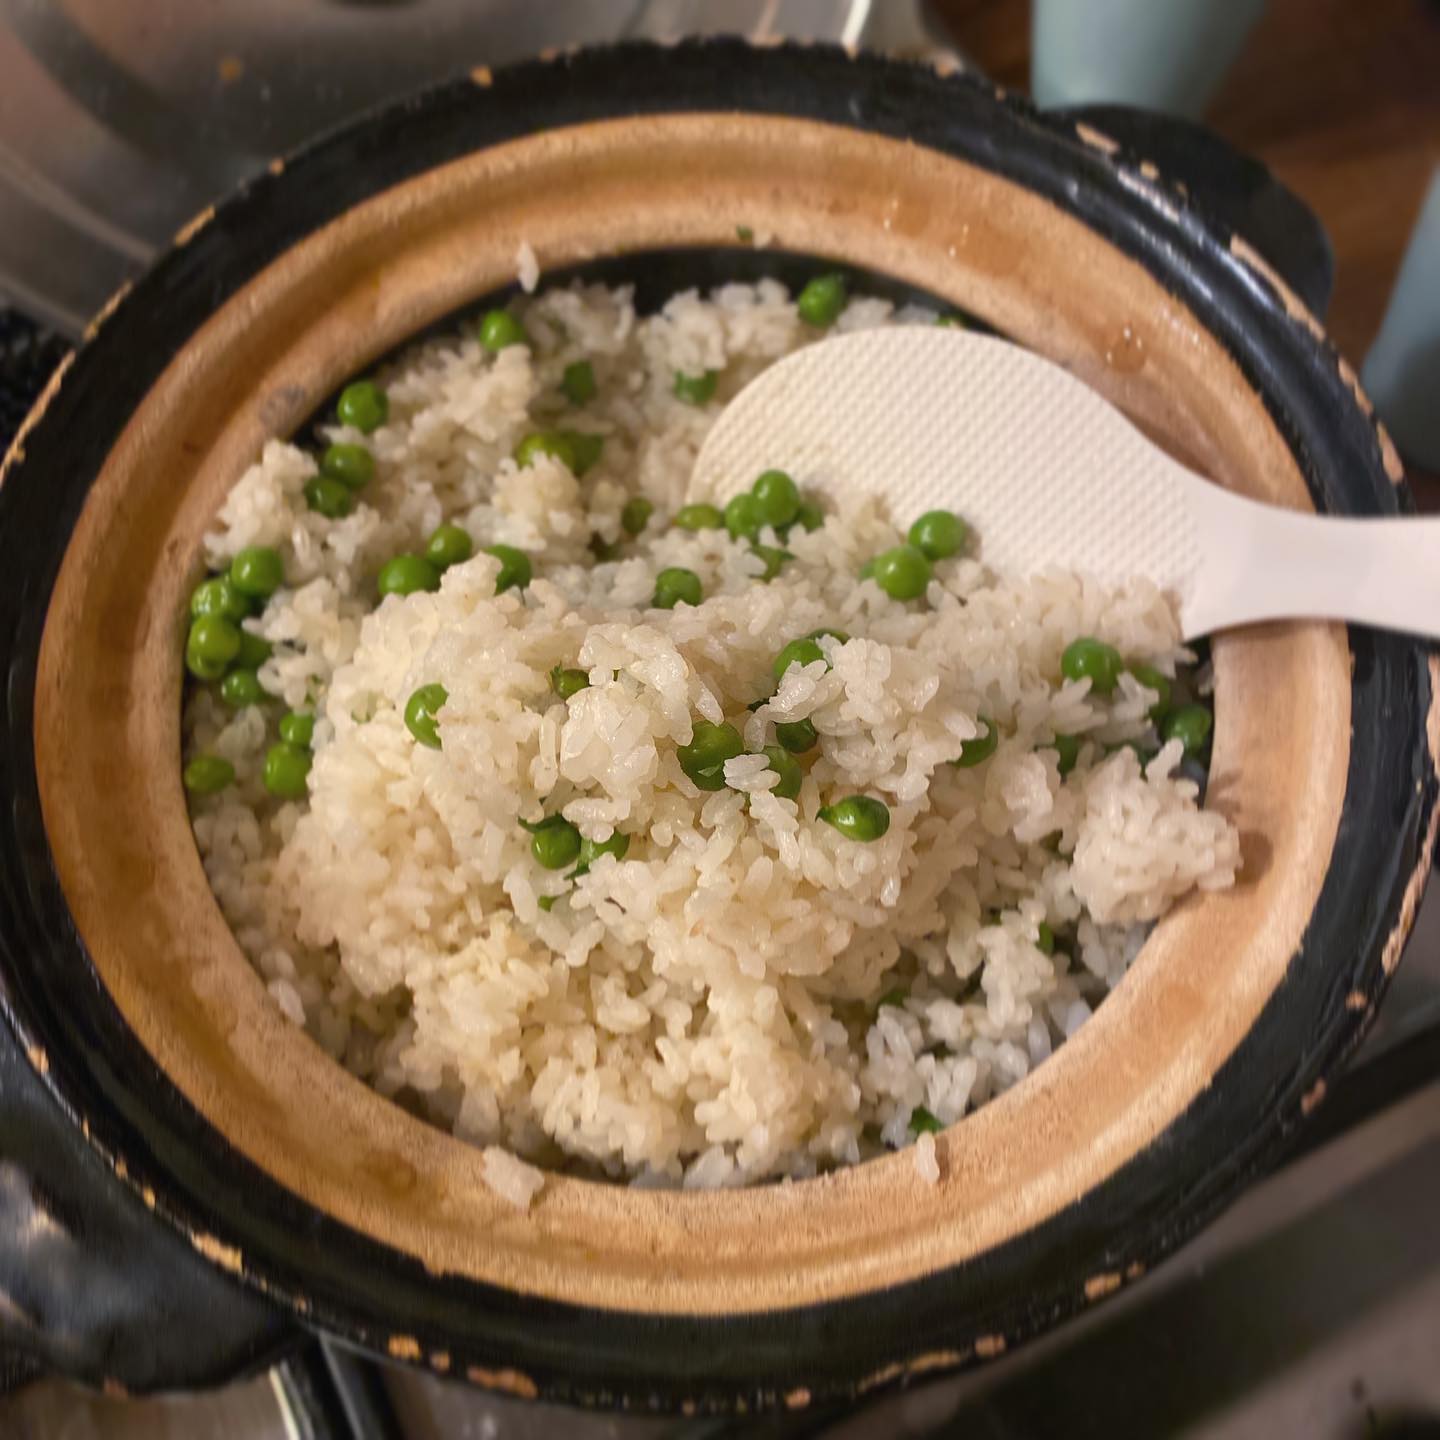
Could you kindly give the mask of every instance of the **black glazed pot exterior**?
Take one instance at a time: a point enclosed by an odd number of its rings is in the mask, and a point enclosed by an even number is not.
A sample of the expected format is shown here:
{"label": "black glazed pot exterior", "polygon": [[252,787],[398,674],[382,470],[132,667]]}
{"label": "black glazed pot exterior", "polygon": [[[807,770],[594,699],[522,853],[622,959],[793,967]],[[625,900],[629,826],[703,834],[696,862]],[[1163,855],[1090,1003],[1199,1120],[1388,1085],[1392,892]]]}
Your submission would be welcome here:
{"label": "black glazed pot exterior", "polygon": [[[111,1178],[110,1167],[90,1147],[7,1033],[0,1034],[0,1355],[9,1355],[15,1382],[51,1370],[114,1394],[205,1386],[270,1362],[296,1339],[287,1315],[199,1258],[183,1236],[155,1222],[143,1199]],[[0,1394],[7,1386],[0,1370]]]}
{"label": "black glazed pot exterior", "polygon": [[[917,1370],[995,1354],[1088,1304],[1087,1277],[1139,1273],[1195,1231],[1251,1178],[1318,1095],[1317,1083],[1353,1045],[1385,982],[1386,964],[1432,843],[1437,784],[1424,741],[1432,687],[1425,649],[1397,636],[1351,631],[1353,746],[1336,854],[1299,955],[1244,1044],[1164,1138],[1051,1221],[963,1266],[876,1294],[785,1311],[719,1319],[593,1311],[426,1273],[421,1265],[330,1220],[264,1176],[195,1113],[139,1046],[97,979],[75,934],[49,858],[35,782],[32,722],[36,658],[48,598],[76,516],[110,445],[149,386],[213,310],[296,241],[372,193],[476,149],[544,129],[626,114],[739,109],[844,123],[961,156],[1045,196],[1137,261],[1205,320],[1270,407],[1320,510],[1396,514],[1405,496],[1384,477],[1382,446],[1328,345],[1316,339],[1278,289],[1159,181],[1134,184],[1141,157],[1105,148],[973,79],[831,50],[705,42],[664,50],[626,46],[531,64],[432,91],[328,139],[240,192],[149,274],[87,340],[16,447],[0,490],[0,628],[7,672],[0,786],[11,801],[0,821],[0,1004],[21,1048],[96,1153],[194,1248],[311,1324],[383,1353],[397,1330],[419,1338],[410,1360],[443,1353],[450,1371],[525,1394],[584,1404],[720,1411],[846,1396]],[[604,262],[597,273],[638,277],[651,297],[735,276],[738,261],[785,273],[777,256],[730,250]]]}

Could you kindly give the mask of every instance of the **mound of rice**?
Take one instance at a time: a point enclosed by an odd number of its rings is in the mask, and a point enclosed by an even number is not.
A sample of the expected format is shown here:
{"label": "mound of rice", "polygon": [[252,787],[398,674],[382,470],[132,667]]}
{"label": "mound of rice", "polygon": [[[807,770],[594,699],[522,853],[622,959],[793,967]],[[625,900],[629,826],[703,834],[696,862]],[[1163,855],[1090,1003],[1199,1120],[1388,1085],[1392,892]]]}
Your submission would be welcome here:
{"label": "mound of rice", "polygon": [[[1088,633],[1171,675],[1184,655],[1168,601],[1147,583],[1106,590],[1069,573],[995,577],[972,557],[938,562],[925,600],[901,604],[855,576],[866,559],[898,541],[894,524],[874,503],[855,504],[784,541],[794,558],[767,584],[760,560],[724,532],[672,528],[698,448],[724,401],[765,365],[813,338],[783,287],[768,283],[677,296],[656,316],[638,318],[626,291],[554,289],[516,305],[532,342],[490,355],[469,335],[420,344],[384,375],[390,420],[370,437],[334,427],[323,438],[367,442],[377,470],[353,515],[333,521],[308,510],[301,491],[317,466],[304,449],[273,441],[227,499],[206,546],[217,569],[245,545],[273,545],[284,556],[287,583],[250,627],[275,644],[260,680],[288,706],[318,709],[307,802],[271,798],[260,775],[282,706],[228,711],[203,687],[187,699],[185,749],[231,760],[237,783],[193,804],[194,829],[209,878],[232,929],[283,1011],[359,1077],[487,1150],[499,1189],[525,1204],[535,1185],[507,1156],[650,1184],[727,1185],[817,1171],[911,1142],[918,1114],[948,1125],[1023,1077],[1084,1021],[1134,957],[1150,923],[1186,892],[1230,885],[1239,862],[1236,832],[1198,802],[1173,741],[1145,766],[1118,742],[1148,736],[1153,694],[1127,673],[1107,699],[1059,676],[1063,648]],[[392,553],[417,549],[442,519],[530,553],[536,577],[526,590],[494,594],[499,562],[483,554],[446,572],[439,591],[374,601],[376,571]],[[697,719],[733,722],[753,752],[774,741],[773,724],[808,717],[819,733],[797,801],[768,794],[778,778],[760,754],[728,760],[721,791],[698,791],[676,760]],[[518,820],[560,811],[589,838],[632,837],[624,859],[606,856],[575,881],[537,866]],[[602,459],[580,482],[554,458],[520,469],[510,455],[522,434],[561,421],[606,436]],[[882,840],[860,845],[816,818],[820,806],[854,792],[884,799],[892,822]],[[442,750],[416,745],[401,716],[412,690],[443,683]],[[821,626],[852,636],[774,686],[771,661],[786,642]],[[705,585],[699,607],[649,608],[656,571],[689,567]],[[932,320],[873,299],[854,299],[837,328]],[[563,370],[582,357],[593,363],[599,394],[578,412],[558,392]],[[972,769],[949,765],[985,715],[1002,734],[994,756]],[[673,396],[674,374],[721,371],[716,400],[698,407]],[[633,541],[621,531],[621,506],[637,492],[655,503],[649,526]],[[552,666],[584,668],[590,687],[563,701],[548,684]],[[1053,737],[1084,736],[1078,763],[1062,778]],[[925,1180],[940,1175],[929,1135],[915,1157]],[[596,562],[591,539],[621,545],[616,558]]]}

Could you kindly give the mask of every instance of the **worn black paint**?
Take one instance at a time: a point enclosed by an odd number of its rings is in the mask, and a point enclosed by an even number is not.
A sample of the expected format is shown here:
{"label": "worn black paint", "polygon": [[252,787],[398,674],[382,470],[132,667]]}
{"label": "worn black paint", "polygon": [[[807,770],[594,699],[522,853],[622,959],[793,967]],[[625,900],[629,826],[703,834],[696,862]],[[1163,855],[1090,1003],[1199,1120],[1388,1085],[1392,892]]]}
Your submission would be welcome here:
{"label": "worn black paint", "polygon": [[[317,1214],[235,1154],[162,1077],[113,1009],[75,936],[49,861],[36,794],[30,729],[36,656],[44,609],[71,526],[110,443],[144,392],[205,316],[288,246],[360,198],[474,149],[548,127],[625,114],[724,109],[771,112],[848,123],[960,155],[1047,196],[1133,257],[1203,318],[1268,404],[1322,511],[1394,514],[1402,499],[1383,474],[1375,433],[1339,376],[1334,354],[1289,317],[1268,284],[1228,254],[1228,232],[1182,207],[1177,218],[1118,180],[1116,162],[1077,142],[1072,129],[971,79],[824,49],[750,50],[732,41],[659,49],[624,47],[498,72],[487,89],[463,81],[437,89],[324,141],[231,199],[188,245],[164,258],[83,352],[0,493],[0,646],[7,666],[0,785],[9,803],[0,821],[0,1002],[23,1041],[47,1047],[51,1088],[89,1122],[97,1149],[125,1157],[132,1183],[154,1184],[164,1218],[241,1247],[249,1277],[282,1298],[305,1297],[307,1321],[379,1350],[397,1330],[450,1354],[453,1374],[472,1364],[520,1369],[551,1399],[647,1407],[763,1405],[802,1385],[818,1399],[844,1395],[883,1366],[999,1333],[1012,1345],[1082,1306],[1086,1278],[1166,1255],[1262,1169],[1299,1117],[1301,1096],[1355,1044],[1363,1019],[1343,999],[1383,989],[1380,955],[1419,857],[1438,788],[1423,743],[1430,688],[1423,647],[1402,638],[1352,630],[1354,746],[1336,859],[1286,981],[1212,1086],[1160,1141],[1063,1215],[971,1263],[877,1295],[787,1313],[722,1319],[614,1315],[516,1296],[471,1282],[445,1279]],[[713,256],[671,256],[664,287],[713,277]]]}
{"label": "worn black paint", "polygon": [[1236,151],[1211,130],[1185,119],[1123,105],[1097,104],[1050,112],[1051,116],[1086,125],[1116,141],[1129,154],[1154,164],[1167,188],[1186,187],[1191,208],[1211,222],[1244,236],[1283,277],[1316,316],[1323,316],[1328,306],[1334,279],[1334,255],[1329,239],[1316,216],[1259,161]]}

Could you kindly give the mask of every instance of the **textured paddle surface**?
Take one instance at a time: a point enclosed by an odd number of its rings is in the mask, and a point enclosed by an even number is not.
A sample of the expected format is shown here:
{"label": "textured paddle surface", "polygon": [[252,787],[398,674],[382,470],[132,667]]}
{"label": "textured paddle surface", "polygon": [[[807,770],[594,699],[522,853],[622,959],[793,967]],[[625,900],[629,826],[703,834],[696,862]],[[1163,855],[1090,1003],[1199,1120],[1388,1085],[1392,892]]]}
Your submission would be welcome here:
{"label": "textured paddle surface", "polygon": [[786,469],[802,488],[836,496],[859,492],[881,495],[901,529],[926,510],[948,508],[963,516],[978,536],[978,556],[995,569],[1026,572],[1056,565],[1110,581],[1145,574],[1182,600],[1192,592],[1203,550],[1187,491],[1213,489],[1161,453],[1103,398],[1056,365],[1006,341],[944,327],[874,329],[836,337],[794,353],[761,374],[727,407],[708,436],[692,477],[693,496],[723,502],[768,468]]}

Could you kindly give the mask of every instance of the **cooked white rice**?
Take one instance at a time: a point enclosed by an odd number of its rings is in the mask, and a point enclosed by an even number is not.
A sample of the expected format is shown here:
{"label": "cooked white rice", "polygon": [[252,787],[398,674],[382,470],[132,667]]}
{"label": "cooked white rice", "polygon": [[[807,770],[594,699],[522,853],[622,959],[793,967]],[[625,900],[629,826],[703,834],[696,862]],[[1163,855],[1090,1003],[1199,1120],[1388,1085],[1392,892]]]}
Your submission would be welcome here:
{"label": "cooked white rice", "polygon": [[[699,445],[723,403],[765,365],[811,338],[783,287],[767,282],[675,297],[658,315],[639,319],[625,290],[554,289],[516,306],[533,343],[489,354],[470,335],[422,343],[384,374],[390,420],[369,438],[377,473],[352,516],[330,521],[308,509],[301,491],[316,462],[297,446],[272,441],[227,499],[206,547],[217,569],[245,545],[275,546],[288,580],[252,627],[276,645],[260,679],[291,708],[319,702],[307,803],[275,802],[260,777],[282,705],[231,712],[198,687],[186,704],[186,750],[231,760],[238,782],[194,806],[195,836],[223,912],[284,1013],[360,1077],[482,1147],[492,1187],[526,1205],[540,1176],[504,1152],[650,1184],[726,1185],[822,1169],[907,1143],[918,1106],[948,1125],[1023,1077],[1080,1026],[1137,953],[1148,924],[1188,891],[1229,886],[1239,863],[1235,830],[1201,808],[1172,741],[1147,766],[1105,745],[1147,735],[1152,694],[1127,674],[1108,700],[1058,676],[1063,647],[1090,633],[1171,675],[1183,654],[1168,601],[1146,582],[1108,590],[1067,573],[996,578],[972,557],[939,562],[924,602],[898,603],[855,575],[865,559],[898,541],[892,519],[863,502],[786,541],[794,558],[770,584],[756,579],[762,563],[721,531],[672,529]],[[820,734],[797,802],[775,798],[763,757],[730,760],[725,790],[699,792],[676,761],[696,719],[734,722],[753,751],[773,741],[772,724],[808,716]],[[377,569],[448,518],[483,546],[502,541],[530,552],[536,576],[526,591],[494,595],[498,561],[483,554],[446,572],[440,591],[373,601]],[[592,840],[623,831],[632,844],[573,883],[536,865],[517,820],[561,811]],[[510,456],[522,434],[555,422],[606,434],[603,458],[582,482],[547,457],[522,471]],[[854,792],[884,799],[893,820],[883,840],[860,845],[817,819],[819,806]],[[437,680],[447,688],[439,751],[415,744],[401,717],[411,691]],[[792,668],[770,702],[772,659],[787,641],[823,625],[854,638],[824,642],[827,662]],[[621,541],[620,508],[636,492],[656,505],[649,527],[612,562],[594,563],[590,540]],[[656,570],[679,564],[702,577],[702,605],[649,609]],[[999,749],[974,769],[949,766],[984,714],[1000,727]],[[591,360],[599,395],[575,413],[557,391],[565,365]],[[722,371],[717,400],[698,408],[673,397],[674,372]],[[927,318],[856,298],[838,322],[841,330]],[[547,681],[556,664],[585,668],[591,686],[564,702]],[[1054,735],[1084,735],[1079,763],[1060,777]],[[915,1166],[932,1183],[940,1174],[928,1134]],[[1043,921],[1061,938],[1052,955],[1038,945]],[[364,440],[340,426],[326,440]]]}
{"label": "cooked white rice", "polygon": [[934,1134],[928,1130],[921,1133],[916,1139],[912,1153],[914,1166],[921,1179],[930,1184],[938,1183],[940,1173],[935,1143]]}
{"label": "cooked white rice", "polygon": [[518,283],[527,294],[532,294],[537,288],[541,272],[535,252],[529,242],[522,242],[517,251],[516,258],[516,270]]}

